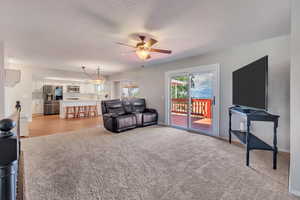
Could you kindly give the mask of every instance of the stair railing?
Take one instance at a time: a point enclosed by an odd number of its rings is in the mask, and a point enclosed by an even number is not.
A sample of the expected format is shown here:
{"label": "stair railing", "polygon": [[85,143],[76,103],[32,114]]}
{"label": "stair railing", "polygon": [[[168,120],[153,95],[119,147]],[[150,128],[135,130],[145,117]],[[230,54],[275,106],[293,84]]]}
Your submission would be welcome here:
{"label": "stair railing", "polygon": [[[0,121],[0,200],[17,200],[17,187],[18,182],[19,161],[21,152],[20,139],[20,118],[21,106],[18,100],[15,107],[16,109],[14,113],[10,116],[1,120]],[[23,199],[23,197],[19,198],[18,199]]]}

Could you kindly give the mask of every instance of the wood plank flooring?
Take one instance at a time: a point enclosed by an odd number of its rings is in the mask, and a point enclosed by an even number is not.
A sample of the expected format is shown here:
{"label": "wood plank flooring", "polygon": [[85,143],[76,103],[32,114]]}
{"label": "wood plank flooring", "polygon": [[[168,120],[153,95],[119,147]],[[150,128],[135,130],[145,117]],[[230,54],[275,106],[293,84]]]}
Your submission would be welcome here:
{"label": "wood plank flooring", "polygon": [[98,126],[103,124],[102,121],[102,117],[85,118],[73,119],[61,119],[60,120],[59,115],[35,115],[31,123],[29,123],[29,137],[34,137],[47,135],[56,134],[87,128]]}

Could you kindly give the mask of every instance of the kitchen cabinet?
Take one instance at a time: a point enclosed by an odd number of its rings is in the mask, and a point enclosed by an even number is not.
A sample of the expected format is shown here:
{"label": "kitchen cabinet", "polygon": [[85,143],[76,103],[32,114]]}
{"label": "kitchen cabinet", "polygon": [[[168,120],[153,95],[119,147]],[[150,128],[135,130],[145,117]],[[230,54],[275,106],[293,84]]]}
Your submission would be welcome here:
{"label": "kitchen cabinet", "polygon": [[79,92],[80,91],[79,93],[84,94],[85,92],[85,84],[81,83],[79,84],[77,84],[80,88]]}
{"label": "kitchen cabinet", "polygon": [[42,90],[44,83],[42,80],[35,80],[37,81],[33,81],[32,92],[42,92]]}
{"label": "kitchen cabinet", "polygon": [[84,83],[86,84],[80,84],[80,93],[85,94],[95,94],[95,89],[93,84],[88,84]]}
{"label": "kitchen cabinet", "polygon": [[87,84],[87,90],[89,94],[95,94],[95,88],[93,84]]}

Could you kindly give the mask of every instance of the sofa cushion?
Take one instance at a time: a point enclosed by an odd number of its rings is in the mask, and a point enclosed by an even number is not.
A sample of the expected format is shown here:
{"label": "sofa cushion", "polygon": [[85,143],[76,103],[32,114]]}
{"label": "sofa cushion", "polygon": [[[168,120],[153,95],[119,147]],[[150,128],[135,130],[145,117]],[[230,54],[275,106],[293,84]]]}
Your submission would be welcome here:
{"label": "sofa cushion", "polygon": [[143,113],[138,112],[134,112],[136,113],[132,113],[135,115],[137,123],[137,126],[140,126],[138,127],[143,126]]}
{"label": "sofa cushion", "polygon": [[149,123],[157,121],[157,113],[145,112],[147,113],[143,113],[143,123]]}
{"label": "sofa cushion", "polygon": [[135,127],[136,125],[136,117],[132,114],[128,114],[126,115],[118,116],[117,119],[117,125],[118,127],[116,128],[121,129],[132,127]]}

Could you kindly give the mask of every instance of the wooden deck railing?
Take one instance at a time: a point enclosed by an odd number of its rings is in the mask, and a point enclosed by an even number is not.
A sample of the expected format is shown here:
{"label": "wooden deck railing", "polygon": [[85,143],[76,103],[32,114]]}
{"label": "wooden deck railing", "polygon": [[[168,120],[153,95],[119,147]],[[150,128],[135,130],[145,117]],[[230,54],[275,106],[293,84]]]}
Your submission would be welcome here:
{"label": "wooden deck railing", "polygon": [[[191,109],[191,114],[197,116],[201,116],[205,118],[211,118],[212,116],[211,109],[212,104],[212,100],[210,99],[192,99],[191,101],[191,105],[192,111]],[[171,107],[171,111],[174,113],[187,114],[188,110],[188,99],[180,98],[173,98],[172,100]]]}

